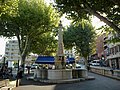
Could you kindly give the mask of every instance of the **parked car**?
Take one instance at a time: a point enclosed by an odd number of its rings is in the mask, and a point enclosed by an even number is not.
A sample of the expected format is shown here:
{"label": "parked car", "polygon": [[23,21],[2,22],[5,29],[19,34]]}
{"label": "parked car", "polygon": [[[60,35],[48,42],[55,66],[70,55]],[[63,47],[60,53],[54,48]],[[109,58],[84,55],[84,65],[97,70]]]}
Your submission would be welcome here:
{"label": "parked car", "polygon": [[38,65],[34,64],[31,66],[31,69],[37,69]]}
{"label": "parked car", "polygon": [[76,68],[81,68],[81,65],[76,63]]}
{"label": "parked car", "polygon": [[99,66],[100,64],[100,60],[93,60],[90,64],[93,66]]}

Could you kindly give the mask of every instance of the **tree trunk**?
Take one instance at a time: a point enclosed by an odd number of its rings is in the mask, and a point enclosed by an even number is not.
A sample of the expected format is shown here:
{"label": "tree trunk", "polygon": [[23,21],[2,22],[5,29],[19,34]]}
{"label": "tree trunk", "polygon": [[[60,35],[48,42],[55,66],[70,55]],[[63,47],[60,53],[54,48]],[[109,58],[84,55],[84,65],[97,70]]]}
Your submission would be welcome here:
{"label": "tree trunk", "polygon": [[88,62],[87,57],[84,57],[85,61],[85,67],[87,70],[88,66]]}
{"label": "tree trunk", "polygon": [[106,18],[102,16],[97,12],[90,7],[87,3],[85,3],[86,9],[87,7],[86,11],[92,14],[97,17],[102,21],[112,28],[118,33],[120,33],[120,28],[116,26],[113,22],[110,21]]}
{"label": "tree trunk", "polygon": [[21,58],[21,63],[23,70],[23,74],[25,70],[25,63],[26,55],[22,55]]}
{"label": "tree trunk", "polygon": [[25,39],[26,43],[24,44],[24,48],[23,46],[23,42],[21,41],[22,39],[22,35],[20,39],[20,37],[19,33],[17,36],[19,49],[20,54],[21,58],[21,64],[23,69],[23,73],[24,73],[25,65],[25,60],[28,52],[28,48],[30,44],[28,44],[28,40],[29,42],[28,37],[27,35],[26,37],[26,41]]}
{"label": "tree trunk", "polygon": [[119,6],[120,6],[120,1],[118,0],[111,0],[111,1]]}

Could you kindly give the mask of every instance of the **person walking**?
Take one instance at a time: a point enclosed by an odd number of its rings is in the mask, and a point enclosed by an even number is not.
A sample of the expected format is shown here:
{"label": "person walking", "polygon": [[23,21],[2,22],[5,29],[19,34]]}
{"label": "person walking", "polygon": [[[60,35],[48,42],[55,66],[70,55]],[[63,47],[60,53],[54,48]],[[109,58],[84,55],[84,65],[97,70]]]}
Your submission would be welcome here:
{"label": "person walking", "polygon": [[19,70],[18,71],[17,76],[17,80],[16,84],[17,82],[16,86],[20,86],[18,85],[21,84],[21,80],[23,77],[23,68],[21,66]]}

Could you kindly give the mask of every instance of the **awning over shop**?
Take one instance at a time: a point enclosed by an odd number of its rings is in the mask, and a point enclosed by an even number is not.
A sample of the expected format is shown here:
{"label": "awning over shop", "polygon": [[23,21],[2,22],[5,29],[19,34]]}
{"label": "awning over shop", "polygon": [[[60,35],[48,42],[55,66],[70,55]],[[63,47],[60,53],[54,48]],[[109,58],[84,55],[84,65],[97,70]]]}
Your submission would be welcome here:
{"label": "awning over shop", "polygon": [[[55,58],[52,56],[38,56],[38,57],[35,62],[35,63],[42,64],[55,64]],[[66,61],[67,64],[70,64],[75,63],[75,59],[73,58],[67,58]]]}
{"label": "awning over shop", "polygon": [[69,64],[75,63],[75,59],[73,58],[67,58],[66,63]]}
{"label": "awning over shop", "polygon": [[42,64],[54,64],[56,62],[54,60],[56,59],[52,56],[38,56],[38,57],[35,62],[35,63]]}

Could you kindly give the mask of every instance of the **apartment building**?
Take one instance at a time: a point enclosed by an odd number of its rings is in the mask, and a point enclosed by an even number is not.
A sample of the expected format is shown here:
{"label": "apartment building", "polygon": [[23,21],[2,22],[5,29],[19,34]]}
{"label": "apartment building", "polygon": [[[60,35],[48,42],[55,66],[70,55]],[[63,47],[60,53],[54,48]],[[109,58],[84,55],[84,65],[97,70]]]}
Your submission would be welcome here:
{"label": "apartment building", "polygon": [[105,33],[103,34],[98,36],[96,40],[96,52],[97,56],[95,56],[99,59],[101,59],[104,55],[105,57],[104,46],[104,41]]}
{"label": "apartment building", "polygon": [[15,61],[16,64],[18,60],[21,60],[19,52],[18,41],[16,40],[8,40],[10,41],[6,42],[5,51],[5,55],[4,56],[7,63],[8,61],[8,67],[12,67]]}
{"label": "apartment building", "polygon": [[[107,57],[107,61],[108,61],[110,67],[117,69],[120,69],[120,42],[115,43],[109,42],[105,44],[105,48]],[[114,34],[110,33],[107,37],[107,39],[105,40],[109,41],[115,38],[116,37],[120,37],[119,34]]]}
{"label": "apartment building", "polygon": [[[5,53],[4,58],[5,56],[5,61],[8,62],[8,67],[14,66],[13,65],[13,64],[18,62],[18,60],[22,60],[21,59],[19,51],[18,42],[17,40],[8,40],[10,41],[6,42]],[[26,64],[30,64],[31,60],[33,60],[34,57],[35,59],[34,55],[28,55],[26,58]],[[20,63],[21,65],[21,62]]]}

